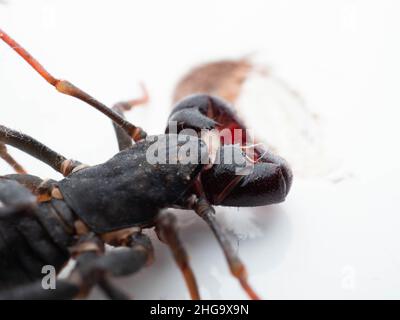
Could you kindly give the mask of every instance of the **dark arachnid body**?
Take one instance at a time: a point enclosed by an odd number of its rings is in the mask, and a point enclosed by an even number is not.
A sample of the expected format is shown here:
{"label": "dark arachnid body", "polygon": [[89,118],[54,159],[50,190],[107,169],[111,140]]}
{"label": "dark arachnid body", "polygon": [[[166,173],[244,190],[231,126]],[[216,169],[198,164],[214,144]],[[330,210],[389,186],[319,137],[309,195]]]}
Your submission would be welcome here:
{"label": "dark arachnid body", "polygon": [[[39,279],[44,276],[41,272],[43,265],[53,265],[59,272],[70,257],[70,249],[77,245],[78,241],[76,223],[81,219],[90,230],[99,235],[116,230],[153,225],[153,221],[162,208],[173,207],[184,207],[185,194],[188,190],[190,182],[200,173],[201,164],[175,165],[150,165],[146,160],[146,151],[150,143],[143,140],[118,154],[104,164],[88,167],[71,174],[59,182],[50,182],[48,190],[54,190],[55,184],[63,196],[63,200],[52,198],[34,205],[36,200],[29,188],[37,194],[44,181],[34,176],[8,175],[0,178],[0,199],[6,207],[16,207],[15,215],[5,216],[0,221],[0,286],[2,290]],[[200,140],[188,136],[189,143],[199,145],[199,150],[203,145]],[[178,144],[165,149],[169,152],[176,152]],[[159,142],[166,138],[168,147],[168,136],[157,136]],[[178,170],[181,178],[175,178]],[[200,156],[205,155],[206,148],[203,152]],[[101,215],[93,214],[100,211]]]}
{"label": "dark arachnid body", "polygon": [[[120,149],[119,153],[105,163],[94,166],[86,166],[77,161],[69,160],[28,136],[0,125],[0,156],[14,166],[18,174],[0,176],[0,298],[72,298],[86,295],[94,284],[98,284],[111,299],[128,298],[125,294],[111,284],[109,277],[133,273],[152,261],[152,247],[149,239],[141,230],[154,227],[159,239],[168,245],[184,277],[192,298],[200,298],[195,278],[189,264],[187,254],[177,234],[175,216],[166,209],[175,208],[193,210],[210,226],[222,247],[231,271],[251,298],[259,298],[248,283],[245,268],[227,239],[225,232],[217,223],[212,205],[241,206],[256,206],[280,202],[284,200],[290,188],[292,178],[290,169],[284,160],[260,149],[255,149],[256,158],[252,158],[253,170],[245,175],[236,175],[237,165],[224,160],[225,151],[229,150],[245,157],[242,147],[247,147],[247,139],[219,146],[220,163],[208,163],[210,151],[200,134],[201,129],[246,129],[223,100],[205,94],[191,96],[179,102],[172,112],[168,123],[177,122],[179,131],[171,134],[169,125],[166,134],[147,137],[144,131],[125,120],[123,113],[135,105],[145,102],[146,98],[120,103],[110,109],[67,81],[54,78],[31,56],[11,38],[0,30],[0,38],[17,51],[42,77],[59,91],[84,101],[108,116],[114,123]],[[43,161],[65,176],[62,181],[44,180],[29,174],[7,153],[6,144],[14,146]],[[41,283],[43,266],[52,265],[58,273],[72,257],[78,262],[66,279],[58,279],[56,289],[44,290]],[[149,162],[149,151],[157,144],[157,155],[165,153],[165,162]],[[125,248],[105,254],[104,244]],[[190,135],[180,134],[183,129],[193,129],[194,133]],[[186,156],[191,156],[192,162],[184,161]]]}

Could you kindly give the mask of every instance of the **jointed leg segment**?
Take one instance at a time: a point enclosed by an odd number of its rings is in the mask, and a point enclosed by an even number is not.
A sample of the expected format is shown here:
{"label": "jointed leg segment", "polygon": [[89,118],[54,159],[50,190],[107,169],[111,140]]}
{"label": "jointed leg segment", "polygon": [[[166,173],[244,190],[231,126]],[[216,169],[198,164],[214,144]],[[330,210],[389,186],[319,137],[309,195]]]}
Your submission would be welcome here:
{"label": "jointed leg segment", "polygon": [[[142,84],[141,84],[143,95],[139,98],[126,101],[115,104],[112,109],[123,118],[125,119],[124,113],[130,110],[134,107],[140,105],[146,104],[149,100],[149,96],[146,87]],[[113,124],[117,138],[118,143],[120,151],[124,150],[132,146],[132,140],[130,136],[118,125],[114,121]]]}
{"label": "jointed leg segment", "polygon": [[65,80],[61,80],[56,78],[52,75],[28,52],[6,33],[0,29],[0,38],[12,48],[36,71],[50,84],[56,88],[60,92],[72,96],[85,102],[104,114],[123,129],[133,140],[137,141],[145,138],[146,134],[141,128],[135,126],[126,120],[117,113],[106,106],[82,90]]}
{"label": "jointed leg segment", "polygon": [[14,168],[15,172],[16,172],[20,174],[25,174],[27,173],[23,167],[9,154],[5,144],[4,144],[0,142],[0,157],[12,167]]}
{"label": "jointed leg segment", "polygon": [[129,299],[127,295],[117,288],[109,281],[109,277],[116,276],[121,276],[135,273],[144,266],[152,261],[153,257],[153,249],[150,241],[146,236],[139,232],[133,234],[123,241],[125,248],[105,254],[102,244],[98,238],[94,237],[82,242],[77,248],[77,262],[76,266],[68,278],[68,281],[77,285],[80,289],[81,294],[86,295],[95,284],[99,284],[102,290],[112,299]]}
{"label": "jointed leg segment", "polygon": [[162,212],[159,216],[156,225],[156,231],[158,236],[160,240],[167,244],[170,248],[175,260],[183,275],[186,283],[189,290],[190,295],[193,300],[199,300],[200,296],[196,280],[193,272],[190,266],[189,262],[189,258],[187,254],[177,233],[176,218],[172,213],[166,212]]}
{"label": "jointed leg segment", "polygon": [[193,205],[193,209],[209,226],[216,237],[219,243],[223,250],[231,272],[239,281],[241,285],[251,299],[259,300],[258,296],[253,290],[249,284],[247,278],[247,273],[244,265],[240,259],[237,255],[228,238],[226,233],[216,220],[215,215],[215,210],[209,203],[206,199],[201,197],[195,200]]}
{"label": "jointed leg segment", "polygon": [[72,253],[76,258],[76,264],[74,268],[66,279],[59,279],[56,283],[56,289],[52,290],[44,290],[40,281],[30,284],[18,287],[14,289],[0,292],[0,299],[71,299],[85,296],[89,293],[93,286],[98,285],[109,298],[114,299],[129,299],[129,296],[113,285],[110,281],[110,277],[126,275],[134,273],[147,264],[152,260],[152,248],[148,238],[142,234],[138,233],[133,235],[126,241],[126,248],[124,249],[104,254],[103,242],[94,235],[90,234],[82,238],[78,245],[74,248]]}
{"label": "jointed leg segment", "polygon": [[25,152],[47,164],[57,171],[61,173],[65,176],[69,175],[75,168],[81,165],[79,161],[69,160],[61,155],[44,145],[40,142],[33,138],[20,132],[10,129],[4,126],[0,125],[0,144],[4,144],[11,145]]}

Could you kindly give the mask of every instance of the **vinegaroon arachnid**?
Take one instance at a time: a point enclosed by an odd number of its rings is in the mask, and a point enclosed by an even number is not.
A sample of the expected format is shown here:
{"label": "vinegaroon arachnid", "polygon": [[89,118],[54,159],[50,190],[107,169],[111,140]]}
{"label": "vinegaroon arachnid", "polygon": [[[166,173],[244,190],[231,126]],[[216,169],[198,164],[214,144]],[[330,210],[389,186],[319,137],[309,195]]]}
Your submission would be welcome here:
{"label": "vinegaroon arachnid", "polygon": [[[237,130],[247,129],[223,99],[205,94],[192,95],[178,102],[170,116],[165,134],[150,137],[141,129],[125,119],[124,112],[146,101],[146,95],[141,99],[118,103],[111,109],[69,82],[54,77],[34,58],[7,34],[0,30],[0,38],[13,49],[43,78],[60,92],[82,100],[107,116],[113,121],[118,141],[120,152],[106,162],[95,166],[87,166],[63,156],[29,136],[0,125],[0,156],[15,168],[18,174],[0,175],[0,298],[66,299],[85,296],[96,283],[112,299],[129,298],[109,281],[110,277],[132,274],[153,261],[153,251],[150,239],[141,231],[146,228],[154,228],[160,240],[168,245],[183,275],[192,299],[200,299],[199,291],[184,248],[178,235],[175,216],[167,209],[174,208],[193,210],[208,224],[222,248],[231,271],[251,299],[259,298],[248,282],[246,269],[234,250],[224,230],[216,221],[213,205],[244,207],[266,205],[283,201],[290,189],[292,178],[291,170],[285,160],[248,143],[248,137],[236,135]],[[47,180],[28,174],[7,151],[5,145],[11,145],[46,163],[66,177],[60,181]],[[56,290],[44,290],[41,285],[42,265],[53,265],[58,273],[72,257],[76,259],[76,265],[66,279],[57,279]],[[227,161],[227,155],[233,153],[252,168],[245,174],[238,174],[237,162]],[[165,153],[166,163],[149,161],[149,153],[157,143],[157,155]],[[233,140],[215,139],[215,135],[224,130],[232,134]],[[124,248],[105,253],[105,244]],[[208,143],[203,130],[208,129],[215,144]],[[171,132],[172,124],[176,124],[176,132]],[[254,149],[249,157],[247,148]]]}

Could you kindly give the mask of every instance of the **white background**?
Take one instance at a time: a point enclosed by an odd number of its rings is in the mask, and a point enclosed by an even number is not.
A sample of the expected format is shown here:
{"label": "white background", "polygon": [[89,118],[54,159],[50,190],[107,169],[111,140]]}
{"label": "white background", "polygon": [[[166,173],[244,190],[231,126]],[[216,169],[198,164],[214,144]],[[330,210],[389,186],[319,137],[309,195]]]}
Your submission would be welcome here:
{"label": "white background", "polygon": [[[305,161],[311,168],[334,160],[334,170],[342,167],[341,182],[335,183],[324,174],[297,171],[292,191],[284,204],[254,210],[218,208],[220,219],[236,236],[239,253],[247,265],[251,283],[262,298],[323,298],[400,298],[400,218],[398,185],[400,153],[398,149],[400,99],[398,90],[400,69],[399,22],[400,6],[397,1],[179,1],[36,1],[8,0],[6,4],[0,4],[0,26],[14,37],[56,75],[72,81],[108,105],[139,95],[138,81],[147,83],[152,99],[150,105],[131,112],[128,118],[151,133],[162,133],[171,107],[171,93],[178,78],[194,64],[218,58],[236,58],[253,52],[302,95],[307,106],[322,119],[319,125],[324,130],[323,147],[328,156],[317,154]],[[89,164],[101,163],[118,151],[111,125],[105,117],[79,101],[59,94],[33,72],[14,52],[2,43],[0,47],[0,86],[1,124],[24,131],[65,155]],[[221,252],[209,230],[188,211],[179,214],[184,239],[204,298],[247,298],[230,275]],[[155,241],[156,261],[153,266],[131,277],[117,280],[118,284],[138,299],[156,299],[189,298],[182,278],[165,246]],[[260,102],[242,107],[243,114],[260,120],[247,124],[262,135],[268,128],[268,107]],[[11,150],[29,171],[42,177],[61,178],[57,173],[30,157]],[[5,164],[0,163],[0,173],[12,172]],[[291,131],[291,125],[282,121],[282,130]],[[304,163],[293,163],[296,168]],[[100,298],[98,292],[91,297]]]}

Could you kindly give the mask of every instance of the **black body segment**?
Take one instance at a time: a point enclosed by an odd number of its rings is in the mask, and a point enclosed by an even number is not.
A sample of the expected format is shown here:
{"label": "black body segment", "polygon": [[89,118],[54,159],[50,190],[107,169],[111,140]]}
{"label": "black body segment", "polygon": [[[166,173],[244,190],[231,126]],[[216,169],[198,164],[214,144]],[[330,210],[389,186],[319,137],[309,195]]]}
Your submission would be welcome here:
{"label": "black body segment", "polygon": [[0,200],[5,207],[9,206],[25,204],[35,204],[36,200],[32,193],[28,189],[24,187],[16,181],[12,180],[2,177],[0,177]]}
{"label": "black body segment", "polygon": [[[100,233],[148,223],[152,220],[161,208],[184,205],[184,194],[189,190],[194,178],[198,175],[202,167],[202,159],[207,158],[208,154],[205,146],[202,141],[195,137],[185,136],[179,136],[180,142],[177,135],[161,135],[150,137],[119,153],[104,164],[87,168],[70,175],[58,184],[66,202],[74,211],[93,231]],[[198,153],[194,158],[194,163],[182,163],[179,154],[182,149]],[[166,163],[150,163],[157,160],[153,157],[155,148],[160,147],[156,154],[160,162],[166,161]]]}
{"label": "black body segment", "polygon": [[236,128],[244,125],[241,122],[237,117],[235,112],[230,108],[228,103],[217,97],[205,94],[195,94],[185,98],[176,104],[172,111],[168,121],[173,121],[178,123],[178,130],[188,128],[198,131],[205,129],[213,129],[219,127],[226,127],[231,124],[234,124]]}
{"label": "black body segment", "polygon": [[56,271],[60,271],[70,257],[68,247],[74,243],[73,230],[64,228],[64,224],[57,210],[52,206],[52,202],[37,204],[35,198],[29,190],[14,180],[0,178],[0,200],[6,208],[15,205],[25,203],[31,204],[22,211],[17,212],[6,219],[0,219],[0,291],[19,285],[29,283],[42,278],[43,274],[41,273],[43,265],[51,265],[55,267]]}

